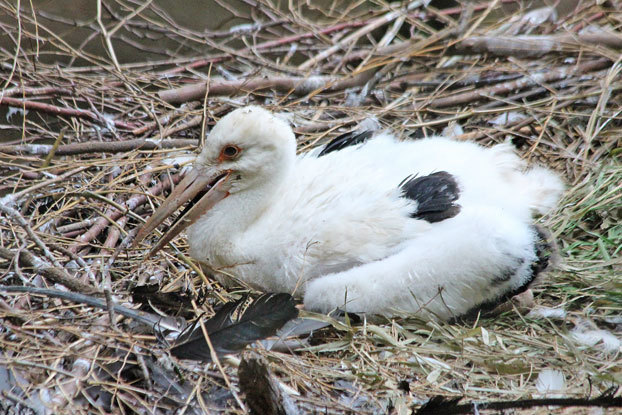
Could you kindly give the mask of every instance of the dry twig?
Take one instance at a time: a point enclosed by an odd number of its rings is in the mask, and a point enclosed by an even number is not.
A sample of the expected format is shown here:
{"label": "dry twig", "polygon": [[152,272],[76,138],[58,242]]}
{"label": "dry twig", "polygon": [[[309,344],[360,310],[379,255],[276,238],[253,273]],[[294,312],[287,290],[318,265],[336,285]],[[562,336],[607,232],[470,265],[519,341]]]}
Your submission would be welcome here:
{"label": "dry twig", "polygon": [[[97,1],[81,18],[64,10],[47,11],[37,2],[0,0],[0,37],[10,42],[0,48],[1,104],[4,109],[0,147],[0,255],[0,386],[7,367],[16,387],[4,402],[56,406],[57,411],[100,413],[244,413],[244,407],[254,407],[252,388],[239,378],[237,358],[221,359],[219,366],[169,360],[161,351],[159,325],[176,334],[175,318],[192,319],[212,312],[224,301],[236,299],[244,289],[223,288],[185,255],[183,241],[151,260],[127,245],[153,200],[179,182],[184,170],[167,171],[170,166],[185,165],[211,125],[232,109],[253,103],[289,115],[303,152],[371,121],[406,138],[441,134],[451,123],[450,133],[486,145],[511,139],[521,157],[556,169],[569,185],[561,209],[538,220],[553,229],[566,261],[535,294],[536,308],[526,317],[519,309],[468,326],[423,322],[412,316],[347,325],[318,315],[325,326],[306,339],[281,344],[305,346],[301,351],[253,349],[270,364],[269,387],[260,393],[285,410],[285,395],[301,413],[408,413],[434,395],[459,396],[474,402],[506,402],[535,397],[540,372],[558,371],[565,380],[563,394],[569,398],[603,393],[611,382],[622,382],[619,358],[621,340],[619,262],[621,241],[619,200],[622,99],[619,58],[622,15],[612,1],[557,2],[557,17],[550,8],[535,12],[517,0],[484,0],[439,10],[418,0],[402,4],[335,1],[320,9],[312,2],[293,2],[291,10],[264,0],[216,1],[206,15],[219,15],[218,30],[189,27],[168,2]],[[158,295],[135,303],[133,293],[145,284],[157,284]],[[48,282],[63,285],[69,292],[37,287]],[[84,313],[85,305],[106,311]],[[535,414],[536,409],[523,408],[521,415]],[[171,295],[173,306],[158,301]]]}

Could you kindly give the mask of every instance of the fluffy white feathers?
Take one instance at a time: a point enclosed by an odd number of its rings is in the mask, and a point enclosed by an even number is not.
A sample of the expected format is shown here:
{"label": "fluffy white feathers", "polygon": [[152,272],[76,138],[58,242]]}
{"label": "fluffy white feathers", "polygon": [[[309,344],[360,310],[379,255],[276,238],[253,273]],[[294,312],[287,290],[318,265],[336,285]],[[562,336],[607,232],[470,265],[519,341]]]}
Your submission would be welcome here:
{"label": "fluffy white feathers", "polygon": [[[419,312],[426,316],[447,319],[459,316],[480,305],[495,300],[530,281],[536,256],[535,243],[538,238],[531,224],[533,211],[542,213],[554,206],[563,190],[562,182],[551,171],[538,167],[528,169],[507,143],[489,148],[439,137],[414,141],[400,141],[390,134],[383,133],[367,142],[319,157],[295,155],[294,135],[287,124],[258,106],[233,111],[219,122],[206,141],[206,147],[196,161],[194,169],[232,171],[230,196],[221,201],[189,228],[188,235],[192,256],[206,265],[222,280],[233,277],[262,290],[303,294],[306,307],[324,312],[336,308],[373,313]],[[418,203],[403,196],[399,184],[410,175],[423,176],[440,171],[449,172],[459,185],[461,210],[456,216],[436,223],[410,218]],[[231,162],[217,161],[222,146],[231,144],[243,149],[239,157]]]}

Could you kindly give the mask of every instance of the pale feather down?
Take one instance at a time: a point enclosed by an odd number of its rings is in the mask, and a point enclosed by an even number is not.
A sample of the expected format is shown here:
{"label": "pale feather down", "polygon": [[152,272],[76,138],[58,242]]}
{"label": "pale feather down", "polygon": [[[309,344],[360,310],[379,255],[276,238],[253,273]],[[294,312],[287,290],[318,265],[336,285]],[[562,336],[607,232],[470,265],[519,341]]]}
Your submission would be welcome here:
{"label": "pale feather down", "polygon": [[[305,308],[325,312],[338,308],[359,312],[393,314],[397,312],[419,312],[424,317],[448,319],[462,315],[480,304],[492,301],[524,284],[531,272],[530,266],[536,259],[534,244],[537,237],[532,226],[532,214],[545,212],[554,207],[564,188],[556,174],[542,167],[527,168],[508,143],[486,148],[476,144],[439,137],[417,140],[400,140],[389,133],[382,133],[366,142],[318,157],[295,154],[295,136],[287,123],[259,107],[248,107],[234,111],[220,120],[206,140],[206,146],[193,167],[206,170],[227,169],[233,171],[230,194],[199,219],[187,232],[192,256],[208,267],[221,281],[233,277],[263,291],[289,292],[304,296]],[[462,208],[456,216],[436,223],[410,218],[418,203],[403,196],[399,184],[410,175],[423,176],[443,170],[453,175],[460,188],[458,203]],[[223,163],[216,161],[220,148],[233,143],[244,150],[238,159]]]}

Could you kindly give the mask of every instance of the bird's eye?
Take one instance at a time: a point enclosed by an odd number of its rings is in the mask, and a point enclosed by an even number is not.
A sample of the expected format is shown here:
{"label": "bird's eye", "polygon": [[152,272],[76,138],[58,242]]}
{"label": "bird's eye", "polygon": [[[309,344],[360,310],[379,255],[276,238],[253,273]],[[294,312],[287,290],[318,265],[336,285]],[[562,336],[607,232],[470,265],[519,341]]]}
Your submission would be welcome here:
{"label": "bird's eye", "polygon": [[235,146],[225,146],[222,150],[222,155],[226,157],[227,158],[232,158],[238,155],[239,151],[239,148]]}

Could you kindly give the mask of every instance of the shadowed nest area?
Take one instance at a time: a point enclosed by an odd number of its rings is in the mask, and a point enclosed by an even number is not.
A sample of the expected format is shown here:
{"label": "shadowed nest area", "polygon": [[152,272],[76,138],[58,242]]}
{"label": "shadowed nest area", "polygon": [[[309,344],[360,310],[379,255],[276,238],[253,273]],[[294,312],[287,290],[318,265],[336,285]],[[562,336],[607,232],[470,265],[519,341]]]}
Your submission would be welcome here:
{"label": "shadowed nest area", "polygon": [[[536,1],[516,0],[432,1],[391,2],[226,0],[183,3],[145,0],[49,1],[0,1],[0,412],[20,414],[69,413],[209,413],[324,414],[497,413],[614,414],[622,404],[622,191],[622,2],[615,0]],[[490,145],[510,141],[522,159],[554,169],[567,186],[558,208],[535,221],[557,240],[560,260],[520,301],[509,302],[492,313],[453,323],[426,321],[412,314],[390,318],[336,314],[321,316],[300,309],[300,301],[285,294],[263,294],[244,287],[224,287],[190,258],[183,234],[148,260],[145,255],[160,235],[157,231],[136,247],[131,245],[138,228],[184,176],[213,125],[230,111],[253,103],[285,116],[293,127],[301,154],[344,134],[369,129],[392,130],[407,140],[439,135]],[[305,331],[290,324],[297,314],[308,325]]]}

